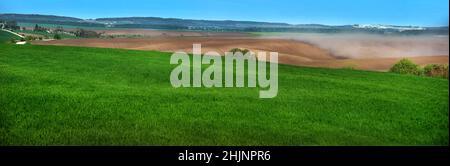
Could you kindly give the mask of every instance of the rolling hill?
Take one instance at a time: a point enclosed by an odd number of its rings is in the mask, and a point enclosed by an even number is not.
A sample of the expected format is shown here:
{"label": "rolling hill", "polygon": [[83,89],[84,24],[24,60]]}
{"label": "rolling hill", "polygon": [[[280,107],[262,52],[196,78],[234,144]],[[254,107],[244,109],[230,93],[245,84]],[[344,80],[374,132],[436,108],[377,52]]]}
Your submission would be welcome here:
{"label": "rolling hill", "polygon": [[448,145],[448,88],[449,84],[448,80],[386,73],[339,69],[331,69],[296,67],[284,65],[279,65],[279,88],[278,97],[271,99],[258,99],[258,88],[174,88],[170,85],[169,74],[175,66],[169,64],[170,53],[99,48],[0,44],[0,145],[7,145]]}

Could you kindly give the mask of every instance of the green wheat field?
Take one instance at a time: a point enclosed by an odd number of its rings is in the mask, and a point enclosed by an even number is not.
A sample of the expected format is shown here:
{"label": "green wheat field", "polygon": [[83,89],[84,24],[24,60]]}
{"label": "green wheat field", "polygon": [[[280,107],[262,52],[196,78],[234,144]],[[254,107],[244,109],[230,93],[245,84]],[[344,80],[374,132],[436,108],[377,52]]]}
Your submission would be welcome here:
{"label": "green wheat field", "polygon": [[279,87],[278,96],[272,99],[259,99],[259,88],[173,88],[170,83],[170,73],[176,65],[170,65],[170,53],[113,49],[57,46],[19,45],[3,43],[0,47],[0,145],[448,145],[449,81],[444,79],[345,69],[332,69],[297,67],[285,65],[279,65]]}

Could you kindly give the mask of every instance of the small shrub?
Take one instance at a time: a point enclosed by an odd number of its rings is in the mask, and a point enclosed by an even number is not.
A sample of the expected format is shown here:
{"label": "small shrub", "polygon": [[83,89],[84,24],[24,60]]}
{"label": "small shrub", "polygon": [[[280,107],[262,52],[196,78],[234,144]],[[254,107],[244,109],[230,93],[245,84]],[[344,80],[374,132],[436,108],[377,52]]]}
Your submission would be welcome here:
{"label": "small shrub", "polygon": [[427,76],[432,77],[447,78],[448,80],[449,72],[449,65],[435,64],[430,64],[424,67],[424,74]]}
{"label": "small shrub", "polygon": [[60,40],[61,38],[62,37],[58,34],[54,34],[53,38],[57,40]]}
{"label": "small shrub", "polygon": [[250,51],[247,49],[234,48],[232,49],[228,52],[232,52],[234,55],[236,52],[240,52],[244,55],[248,53]]}
{"label": "small shrub", "polygon": [[34,38],[31,36],[25,36],[25,40],[28,41],[32,40]]}
{"label": "small shrub", "polygon": [[422,75],[423,71],[420,66],[414,63],[408,59],[402,59],[394,65],[390,70],[390,72],[392,72],[402,74],[420,75]]}

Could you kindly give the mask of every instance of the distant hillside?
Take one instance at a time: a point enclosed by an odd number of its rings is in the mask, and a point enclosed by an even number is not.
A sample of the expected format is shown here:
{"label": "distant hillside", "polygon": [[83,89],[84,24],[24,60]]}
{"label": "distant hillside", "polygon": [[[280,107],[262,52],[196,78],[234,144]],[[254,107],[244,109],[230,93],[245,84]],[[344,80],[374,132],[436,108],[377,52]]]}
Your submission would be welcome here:
{"label": "distant hillside", "polygon": [[285,23],[271,23],[265,22],[243,21],[222,20],[224,21],[203,20],[181,19],[171,18],[147,17],[123,17],[121,18],[101,18],[95,19],[95,21],[110,25],[131,24],[154,25],[172,25],[190,27],[231,27],[235,28],[254,27],[288,27],[293,25]]}
{"label": "distant hillside", "polygon": [[0,14],[0,19],[7,20],[26,21],[49,21],[68,22],[81,22],[85,20],[77,18],[71,17],[60,16],[48,15],[30,14]]}
{"label": "distant hillside", "polygon": [[51,24],[71,25],[76,26],[81,26],[100,27],[104,27],[104,25],[100,23],[90,22],[89,21],[78,18],[62,16],[47,15],[31,14],[0,14],[0,20],[11,21],[23,22],[30,23]]}
{"label": "distant hillside", "polygon": [[261,32],[307,32],[330,33],[357,32],[387,34],[448,34],[448,27],[429,27],[407,26],[383,25],[362,25],[358,24],[352,25],[332,26],[317,24],[300,24],[296,25],[292,24],[250,21],[216,20],[201,20],[185,19],[171,18],[149,17],[129,17],[109,18],[83,19],[71,17],[49,15],[29,14],[0,14],[0,20],[11,21],[11,20],[24,23],[48,24],[69,25],[77,27],[90,27],[113,28],[133,28],[154,29],[177,30],[221,31]]}
{"label": "distant hillside", "polygon": [[171,18],[149,17],[134,17],[112,18],[84,19],[70,17],[49,15],[27,14],[0,14],[0,20],[13,20],[18,22],[37,23],[62,24],[67,25],[92,26],[112,27],[129,28],[151,28],[162,29],[166,28],[171,29],[232,29],[240,29],[254,27],[292,27],[294,26],[286,23],[271,23],[265,22],[243,21],[238,21],[226,20],[222,21],[202,20],[183,19]]}

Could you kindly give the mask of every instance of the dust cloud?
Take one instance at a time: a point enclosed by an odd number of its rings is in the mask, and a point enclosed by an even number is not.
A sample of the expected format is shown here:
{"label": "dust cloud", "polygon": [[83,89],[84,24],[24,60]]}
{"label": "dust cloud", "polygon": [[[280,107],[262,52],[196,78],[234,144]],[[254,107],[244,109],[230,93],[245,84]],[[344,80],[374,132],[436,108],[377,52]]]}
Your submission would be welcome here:
{"label": "dust cloud", "polygon": [[297,40],[312,44],[329,51],[333,55],[338,58],[346,59],[381,58],[406,57],[431,56],[449,56],[449,35],[412,35],[408,36],[392,35],[384,35],[353,33],[320,34],[318,33],[286,33],[284,34],[278,34],[273,36],[269,36],[269,38],[279,38]]}

